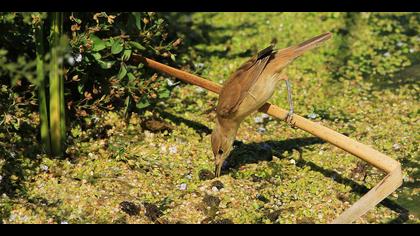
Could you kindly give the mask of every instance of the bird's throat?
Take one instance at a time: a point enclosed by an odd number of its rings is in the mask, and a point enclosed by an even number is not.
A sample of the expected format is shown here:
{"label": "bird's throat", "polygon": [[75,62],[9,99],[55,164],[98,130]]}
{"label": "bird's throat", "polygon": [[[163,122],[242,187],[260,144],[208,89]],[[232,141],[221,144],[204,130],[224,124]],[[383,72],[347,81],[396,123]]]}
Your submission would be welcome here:
{"label": "bird's throat", "polygon": [[242,121],[243,120],[238,120],[226,119],[219,117],[217,119],[216,128],[223,132],[223,135],[227,137],[233,137],[234,140],[236,136],[236,135]]}

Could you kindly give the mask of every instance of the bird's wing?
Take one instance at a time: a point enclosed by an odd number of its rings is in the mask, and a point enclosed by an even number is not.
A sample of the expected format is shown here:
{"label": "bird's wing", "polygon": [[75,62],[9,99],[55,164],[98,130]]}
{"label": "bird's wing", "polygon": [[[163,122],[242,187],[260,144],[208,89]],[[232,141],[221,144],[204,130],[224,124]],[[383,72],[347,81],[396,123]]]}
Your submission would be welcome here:
{"label": "bird's wing", "polygon": [[218,105],[216,109],[217,114],[223,117],[227,117],[235,112],[247,94],[249,90],[255,83],[261,74],[268,62],[270,58],[273,53],[273,45],[270,46],[262,50],[256,55],[239,67],[225,83],[223,87],[219,96],[219,100]]}

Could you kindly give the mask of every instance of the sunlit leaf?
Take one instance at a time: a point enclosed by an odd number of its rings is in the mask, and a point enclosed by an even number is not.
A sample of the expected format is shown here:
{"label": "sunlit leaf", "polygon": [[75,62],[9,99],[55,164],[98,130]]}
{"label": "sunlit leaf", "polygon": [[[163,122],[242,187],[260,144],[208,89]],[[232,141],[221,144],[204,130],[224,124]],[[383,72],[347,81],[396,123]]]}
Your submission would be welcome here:
{"label": "sunlit leaf", "polygon": [[128,73],[127,75],[129,79],[129,81],[133,81],[137,79],[136,78],[132,73]]}
{"label": "sunlit leaf", "polygon": [[160,90],[159,94],[159,98],[168,98],[170,95],[170,90],[165,88],[165,89]]}
{"label": "sunlit leaf", "polygon": [[92,55],[96,60],[100,60],[101,58],[101,54],[99,53],[93,53]]}
{"label": "sunlit leaf", "polygon": [[145,50],[146,48],[139,43],[138,42],[130,41],[129,44],[135,48],[141,50]]}
{"label": "sunlit leaf", "polygon": [[95,35],[91,33],[90,38],[91,39],[93,44],[92,46],[92,50],[95,51],[100,51],[106,48],[106,46],[105,42]]}
{"label": "sunlit leaf", "polygon": [[138,109],[142,109],[147,107],[151,104],[150,103],[146,96],[143,96],[140,100],[136,105],[136,106]]}
{"label": "sunlit leaf", "polygon": [[121,63],[121,66],[118,74],[118,78],[120,79],[124,78],[127,73],[127,71],[126,67],[124,63]]}
{"label": "sunlit leaf", "polygon": [[128,61],[131,56],[132,51],[131,49],[128,49],[124,50],[124,52],[122,58],[123,61]]}
{"label": "sunlit leaf", "polygon": [[123,45],[120,41],[116,40],[118,41],[114,41],[113,45],[112,43],[111,52],[112,54],[116,54],[120,53],[123,49]]}
{"label": "sunlit leaf", "polygon": [[101,68],[106,69],[110,69],[113,65],[115,62],[116,61],[107,61],[97,60],[97,61]]}

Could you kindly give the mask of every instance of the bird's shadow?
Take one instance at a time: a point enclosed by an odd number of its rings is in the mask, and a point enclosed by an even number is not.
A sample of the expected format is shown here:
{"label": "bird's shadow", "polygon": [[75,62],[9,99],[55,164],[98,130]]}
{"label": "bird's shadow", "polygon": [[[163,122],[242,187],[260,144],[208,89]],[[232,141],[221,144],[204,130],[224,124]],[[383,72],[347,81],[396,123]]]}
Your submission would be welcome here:
{"label": "bird's shadow", "polygon": [[[279,141],[273,141],[273,140],[257,143],[245,144],[239,141],[235,141],[234,145],[234,149],[227,159],[222,171],[222,175],[230,171],[237,171],[244,165],[252,163],[258,163],[262,161],[271,161],[274,156],[281,158],[286,158],[282,155],[288,151],[298,150],[299,158],[296,162],[296,166],[302,168],[309,167],[314,171],[321,173],[327,178],[331,178],[336,182],[351,187],[351,192],[355,193],[361,196],[367,193],[370,190],[365,186],[351,179],[344,177],[336,171],[324,168],[310,161],[304,160],[303,155],[303,148],[317,144],[324,144],[324,141],[316,137],[310,137],[306,138],[298,138]],[[403,223],[409,221],[409,210],[403,207],[394,201],[387,198],[383,200],[380,204],[397,213],[398,213],[398,217],[388,222],[389,223]]]}
{"label": "bird's shadow", "polygon": [[223,167],[222,171],[226,172],[229,169],[235,171],[246,164],[257,163],[261,161],[271,161],[273,158],[273,156],[282,157],[283,153],[287,151],[300,150],[305,147],[317,144],[322,144],[326,142],[316,137],[308,137],[306,138],[297,138],[278,141],[271,140],[257,143],[253,143],[245,144],[243,142],[236,140],[234,143],[234,148],[227,159]]}

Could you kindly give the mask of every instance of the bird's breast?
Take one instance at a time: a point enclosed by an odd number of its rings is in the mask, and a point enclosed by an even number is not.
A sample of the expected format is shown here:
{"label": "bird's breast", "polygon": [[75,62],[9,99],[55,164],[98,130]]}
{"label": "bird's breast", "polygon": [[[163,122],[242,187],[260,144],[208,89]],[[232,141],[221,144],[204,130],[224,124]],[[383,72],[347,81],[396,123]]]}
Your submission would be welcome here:
{"label": "bird's breast", "polygon": [[266,76],[260,77],[257,81],[249,90],[243,101],[239,107],[237,112],[236,117],[241,120],[252,113],[257,110],[269,100],[273,94],[276,88],[279,81],[279,77],[277,73],[276,75]]}

